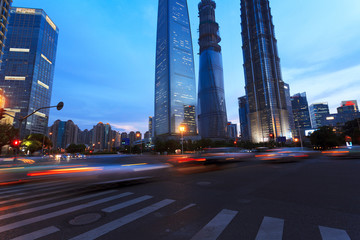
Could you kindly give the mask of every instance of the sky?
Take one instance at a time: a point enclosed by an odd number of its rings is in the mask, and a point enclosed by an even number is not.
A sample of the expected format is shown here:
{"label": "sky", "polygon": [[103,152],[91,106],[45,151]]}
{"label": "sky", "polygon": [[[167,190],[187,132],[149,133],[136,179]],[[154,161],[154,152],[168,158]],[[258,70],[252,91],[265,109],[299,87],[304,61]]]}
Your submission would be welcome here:
{"label": "sky", "polygon": [[[148,117],[154,115],[154,93],[157,14],[158,0],[14,0],[13,6],[19,7],[42,8],[60,29],[52,97],[52,104],[56,105],[60,101],[66,103],[62,111],[51,110],[49,125],[58,119],[65,121],[71,119],[82,129],[90,129],[99,122],[110,123],[116,131],[139,131],[144,132],[148,130]],[[331,113],[335,113],[342,100],[360,100],[360,13],[360,0],[286,0],[270,0],[270,4],[281,61],[283,80],[290,84],[291,94],[306,92],[309,104],[328,101]],[[234,123],[239,122],[237,97],[245,95],[240,17],[240,0],[217,0],[216,18],[220,26],[221,42],[223,58],[224,78],[228,120]],[[197,6],[200,0],[188,0],[195,61],[196,81],[198,81],[199,47],[197,43],[199,22]]]}

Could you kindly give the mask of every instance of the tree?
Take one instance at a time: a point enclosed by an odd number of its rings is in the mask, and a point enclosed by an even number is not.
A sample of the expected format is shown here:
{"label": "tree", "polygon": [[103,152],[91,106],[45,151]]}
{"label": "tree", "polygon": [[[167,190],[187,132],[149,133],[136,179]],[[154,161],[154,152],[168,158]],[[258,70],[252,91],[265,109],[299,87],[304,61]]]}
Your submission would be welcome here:
{"label": "tree", "polygon": [[85,152],[86,146],[83,144],[70,144],[66,149],[67,152],[70,153],[80,153]]}
{"label": "tree", "polygon": [[44,144],[44,148],[48,148],[52,147],[52,143],[50,139],[46,136],[42,134],[37,134],[30,134],[27,138],[23,140],[22,145],[23,147],[24,145],[27,149],[28,152],[29,150],[32,154],[33,153],[42,149],[43,147],[43,142]]}
{"label": "tree", "polygon": [[311,143],[314,146],[319,147],[322,149],[328,149],[332,148],[341,144],[341,138],[334,132],[332,127],[327,126],[323,126],[318,130],[312,133],[310,137]]}
{"label": "tree", "polygon": [[18,130],[13,127],[12,125],[8,124],[0,124],[0,151],[1,153],[1,148],[6,145],[10,144],[11,140],[15,139],[18,133]]}
{"label": "tree", "polygon": [[344,136],[342,137],[348,136],[352,138],[352,142],[355,144],[360,144],[360,119],[355,119],[355,120],[347,122],[345,124],[342,130],[343,130]]}

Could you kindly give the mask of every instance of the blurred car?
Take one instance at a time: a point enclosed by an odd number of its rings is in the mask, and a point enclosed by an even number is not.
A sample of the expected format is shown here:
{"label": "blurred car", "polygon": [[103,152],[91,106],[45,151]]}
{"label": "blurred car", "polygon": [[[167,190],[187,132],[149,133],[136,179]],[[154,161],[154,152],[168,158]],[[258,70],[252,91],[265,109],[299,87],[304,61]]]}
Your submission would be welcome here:
{"label": "blurred car", "polygon": [[313,151],[305,151],[301,149],[297,148],[283,148],[281,149],[270,149],[263,151],[258,152],[255,156],[255,158],[262,161],[271,162],[293,162],[308,158],[314,154],[316,153]]}
{"label": "blurred car", "polygon": [[360,159],[360,146],[354,146],[352,147],[344,147],[326,151],[322,151],[322,154],[329,157],[341,159]]}

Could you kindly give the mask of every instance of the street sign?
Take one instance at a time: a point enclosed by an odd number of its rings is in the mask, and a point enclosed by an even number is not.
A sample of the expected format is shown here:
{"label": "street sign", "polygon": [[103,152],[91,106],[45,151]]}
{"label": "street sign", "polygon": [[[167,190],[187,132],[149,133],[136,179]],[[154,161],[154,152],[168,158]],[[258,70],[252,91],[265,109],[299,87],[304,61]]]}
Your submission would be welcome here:
{"label": "street sign", "polygon": [[124,138],[123,140],[122,138],[121,145],[124,146],[129,146],[130,144],[130,139],[128,138]]}

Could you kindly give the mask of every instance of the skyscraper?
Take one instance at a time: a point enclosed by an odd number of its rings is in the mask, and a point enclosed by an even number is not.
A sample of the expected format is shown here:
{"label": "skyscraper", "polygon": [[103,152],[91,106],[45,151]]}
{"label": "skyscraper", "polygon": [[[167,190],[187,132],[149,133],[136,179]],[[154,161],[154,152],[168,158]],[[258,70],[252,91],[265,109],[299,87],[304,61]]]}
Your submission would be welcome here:
{"label": "skyscraper", "polygon": [[311,123],[307,98],[305,92],[301,93],[298,93],[291,97],[292,108],[293,112],[294,120],[296,129],[298,130],[299,128],[304,131],[305,130],[311,129]]}
{"label": "skyscraper", "polygon": [[3,53],[4,55],[3,49],[5,45],[6,36],[8,21],[9,23],[9,19],[10,13],[9,15],[11,5],[13,1],[14,0],[0,0],[0,10],[1,8],[0,17],[1,21],[0,28],[0,65],[1,67]]}
{"label": "skyscraper", "polygon": [[328,103],[324,102],[326,103],[319,103],[311,104],[309,108],[310,112],[310,116],[312,128],[317,129],[326,124],[324,120],[326,119],[326,116],[330,115]]}
{"label": "skyscraper", "polygon": [[247,101],[247,97],[245,96],[238,98],[239,106],[239,112],[240,128],[240,132],[241,140],[243,141],[247,141],[251,140],[249,132],[248,112],[249,107]]}
{"label": "skyscraper", "polygon": [[249,121],[251,138],[253,142],[262,142],[269,141],[271,135],[275,138],[280,137],[290,137],[288,114],[284,90],[284,84],[281,73],[280,64],[277,47],[277,41],[275,37],[274,28],[269,4],[269,0],[241,0],[241,19],[243,47],[245,82],[245,88],[249,106]]}
{"label": "skyscraper", "polygon": [[[1,67],[0,82],[0,87],[5,90],[7,102],[5,107],[10,111],[16,112],[16,117],[23,117],[31,113],[38,108],[50,105],[51,96],[54,74],[57,45],[59,29],[49,17],[42,9],[16,8],[11,8],[10,13],[10,18],[3,62]],[[48,123],[49,109],[43,109],[27,119],[23,124],[21,133],[23,137],[31,133],[39,133],[46,134]],[[18,127],[18,122],[15,120],[15,126]]]}
{"label": "skyscraper", "polygon": [[295,127],[293,112],[292,107],[290,91],[290,87],[289,84],[285,83],[284,84],[284,90],[286,102],[288,112],[289,120],[289,128],[293,138],[296,135],[297,131]]}
{"label": "skyscraper", "polygon": [[[196,115],[195,111],[196,101],[196,89],[194,67],[193,50],[190,25],[187,2],[186,0],[159,0],[158,12],[156,57],[155,90],[155,137],[159,137],[180,136],[180,126],[185,125],[187,135],[196,135]],[[188,114],[193,116],[186,116]]]}
{"label": "skyscraper", "polygon": [[78,144],[78,135],[80,131],[80,130],[77,125],[76,126],[72,120],[64,121],[57,120],[54,123],[49,129],[49,137],[51,140],[55,149],[65,149],[71,144]]}
{"label": "skyscraper", "polygon": [[222,61],[221,48],[219,44],[221,40],[219,33],[219,26],[215,19],[215,13],[216,3],[211,0],[201,0],[198,6],[200,22],[199,33],[200,57],[199,82],[198,97],[198,113],[199,135],[203,138],[225,139],[227,136],[227,119],[225,99]]}

